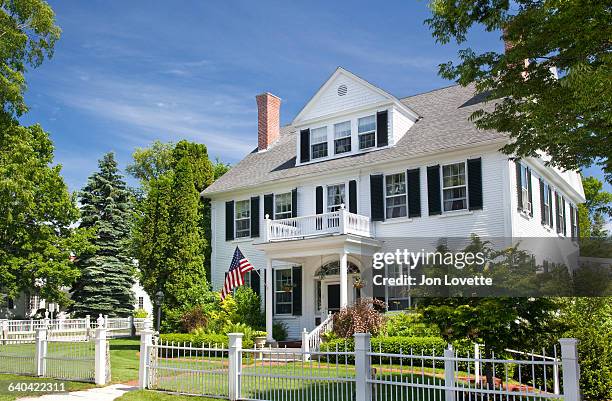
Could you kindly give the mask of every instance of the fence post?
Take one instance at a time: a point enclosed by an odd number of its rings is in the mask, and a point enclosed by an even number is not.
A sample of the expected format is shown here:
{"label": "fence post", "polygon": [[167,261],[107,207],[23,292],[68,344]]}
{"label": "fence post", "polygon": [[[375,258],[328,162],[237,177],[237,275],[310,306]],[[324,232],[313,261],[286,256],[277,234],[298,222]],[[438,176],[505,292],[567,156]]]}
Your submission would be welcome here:
{"label": "fence post", "polygon": [[578,340],[573,338],[563,338],[559,340],[561,347],[562,368],[564,401],[580,401],[580,390],[579,386],[580,368],[578,363],[577,348]]}
{"label": "fence post", "polygon": [[140,334],[141,339],[140,344],[140,351],[139,374],[139,388],[143,389],[147,388],[149,384],[148,379],[149,375],[148,375],[150,347],[152,346],[153,342],[153,335],[152,324],[151,320],[147,319],[143,322],[143,328]]}
{"label": "fence post", "polygon": [[106,367],[107,363],[106,359],[107,337],[106,329],[104,323],[104,319],[100,316],[97,320],[97,326],[95,334],[95,385],[102,385],[106,384]]}
{"label": "fence post", "polygon": [[236,401],[240,396],[240,379],[239,374],[241,366],[241,354],[243,333],[228,333],[229,341],[229,365],[228,369],[229,379],[229,401]]}
{"label": "fence post", "polygon": [[480,358],[480,347],[478,343],[474,343],[474,355],[475,363],[474,368],[475,382],[478,383],[480,382],[480,369],[481,365],[479,360]]}
{"label": "fence post", "polygon": [[302,346],[303,360],[305,361],[309,361],[310,359],[310,346],[308,336],[308,331],[304,328],[301,336],[302,342]]}
{"label": "fence post", "polygon": [[372,389],[371,384],[367,380],[371,378],[370,356],[367,354],[371,351],[370,333],[355,333],[354,336],[355,345],[354,349],[355,353],[355,370],[356,374],[355,381],[355,389],[356,401],[370,401],[372,398]]}
{"label": "fence post", "polygon": [[444,358],[445,396],[445,401],[455,401],[455,352],[449,344],[449,348],[444,350]]}
{"label": "fence post", "polygon": [[136,330],[134,320],[134,316],[129,316],[128,318],[128,322],[130,329],[130,336],[132,337],[136,335]]}
{"label": "fence post", "polygon": [[[8,320],[2,320],[1,324],[2,328],[2,333],[1,331],[0,336],[6,340],[9,336],[9,324]],[[7,343],[5,340],[5,344]]]}
{"label": "fence post", "polygon": [[47,328],[43,327],[36,330],[36,335],[35,339],[36,345],[35,350],[36,368],[36,372],[37,376],[44,376],[46,372],[46,365],[47,343]]}

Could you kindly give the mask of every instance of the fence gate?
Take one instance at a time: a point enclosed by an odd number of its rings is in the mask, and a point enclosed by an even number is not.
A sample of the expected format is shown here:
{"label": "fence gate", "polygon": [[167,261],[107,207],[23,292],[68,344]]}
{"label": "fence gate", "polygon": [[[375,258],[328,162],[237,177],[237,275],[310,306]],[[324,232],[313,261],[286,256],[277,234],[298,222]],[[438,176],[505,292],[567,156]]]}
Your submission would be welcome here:
{"label": "fence gate", "polygon": [[146,387],[150,389],[202,396],[224,398],[228,398],[228,348],[211,344],[197,348],[190,343],[174,343],[162,342],[155,337],[151,343],[145,345]]}
{"label": "fence gate", "polygon": [[44,357],[44,369],[43,376],[66,380],[84,381],[91,382],[95,381],[95,342],[90,340],[80,341],[68,341],[51,339],[46,342],[47,349]]}

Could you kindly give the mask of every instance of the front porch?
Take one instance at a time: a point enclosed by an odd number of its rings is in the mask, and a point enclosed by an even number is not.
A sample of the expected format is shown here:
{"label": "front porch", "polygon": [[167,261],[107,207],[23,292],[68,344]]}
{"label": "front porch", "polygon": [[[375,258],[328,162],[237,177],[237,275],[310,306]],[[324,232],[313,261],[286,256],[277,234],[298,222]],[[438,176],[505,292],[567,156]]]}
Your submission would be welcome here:
{"label": "front porch", "polygon": [[341,211],[318,215],[284,220],[292,220],[292,222],[267,220],[267,236],[264,241],[255,245],[256,249],[265,253],[267,262],[262,286],[265,290],[266,329],[269,342],[274,342],[273,333],[273,321],[284,322],[288,327],[288,338],[292,340],[300,340],[304,329],[310,332],[330,314],[350,304],[360,297],[372,297],[372,273],[371,268],[372,256],[380,247],[380,242],[371,237],[370,222],[361,228],[362,235],[347,231],[357,230],[354,224],[357,220],[343,209]]}

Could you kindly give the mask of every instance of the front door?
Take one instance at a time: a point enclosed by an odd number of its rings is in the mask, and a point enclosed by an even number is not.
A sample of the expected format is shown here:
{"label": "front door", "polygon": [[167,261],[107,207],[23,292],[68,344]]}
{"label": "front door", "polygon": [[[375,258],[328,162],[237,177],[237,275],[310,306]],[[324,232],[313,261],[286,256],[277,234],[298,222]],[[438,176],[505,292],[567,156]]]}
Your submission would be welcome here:
{"label": "front door", "polygon": [[340,284],[327,284],[327,310],[332,313],[336,312],[340,310]]}

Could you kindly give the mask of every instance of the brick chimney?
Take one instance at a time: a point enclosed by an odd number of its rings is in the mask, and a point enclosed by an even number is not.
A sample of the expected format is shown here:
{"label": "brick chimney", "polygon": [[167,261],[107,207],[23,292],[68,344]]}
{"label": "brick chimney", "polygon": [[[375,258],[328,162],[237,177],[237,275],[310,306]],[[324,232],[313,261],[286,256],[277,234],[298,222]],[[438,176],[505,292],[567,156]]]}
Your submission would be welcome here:
{"label": "brick chimney", "polygon": [[267,92],[256,96],[258,111],[258,150],[260,151],[268,149],[279,137],[280,123],[280,109],[281,99],[270,93]]}

